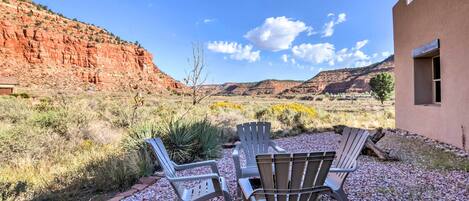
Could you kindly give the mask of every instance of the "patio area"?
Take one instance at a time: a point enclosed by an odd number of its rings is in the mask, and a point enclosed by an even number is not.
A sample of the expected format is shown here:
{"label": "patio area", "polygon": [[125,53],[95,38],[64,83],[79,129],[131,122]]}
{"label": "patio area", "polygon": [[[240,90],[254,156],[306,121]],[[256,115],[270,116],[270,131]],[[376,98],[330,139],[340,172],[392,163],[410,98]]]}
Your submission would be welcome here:
{"label": "patio area", "polygon": [[[345,190],[350,200],[432,200],[436,198],[440,200],[469,200],[469,172],[460,170],[446,170],[435,168],[423,167],[410,163],[406,160],[387,162],[380,161],[373,157],[363,155],[358,158],[358,170],[350,174],[346,181]],[[333,151],[337,148],[340,135],[329,133],[321,133],[319,134],[305,134],[294,137],[279,139],[275,140],[278,145],[289,152]],[[152,186],[125,199],[125,201],[150,200],[174,200],[176,195],[173,189],[167,180],[163,178]],[[236,199],[236,178],[234,164],[231,157],[232,149],[225,149],[223,152],[223,157],[217,160],[218,167],[220,171],[220,175],[226,178],[228,183],[231,195]],[[386,136],[379,145],[383,148],[392,150],[396,142],[390,140],[405,137],[392,134]],[[182,175],[197,175],[210,172],[209,168],[197,168],[186,171],[178,172]],[[186,185],[193,185],[193,183],[187,183]],[[222,200],[222,198],[216,198],[216,200]]]}

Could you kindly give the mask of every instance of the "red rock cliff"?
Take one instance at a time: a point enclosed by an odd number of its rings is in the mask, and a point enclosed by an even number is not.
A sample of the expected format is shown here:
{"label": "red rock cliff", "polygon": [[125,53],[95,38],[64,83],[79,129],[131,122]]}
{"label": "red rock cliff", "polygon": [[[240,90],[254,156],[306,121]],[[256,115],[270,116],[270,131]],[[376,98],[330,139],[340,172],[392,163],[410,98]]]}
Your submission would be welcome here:
{"label": "red rock cliff", "polygon": [[52,12],[43,7],[30,3],[10,0],[6,2],[0,2],[0,76],[16,77],[22,86],[44,88],[80,90],[91,90],[119,91],[137,88],[152,92],[180,91],[183,85],[158,69],[153,62],[153,55],[138,45],[127,42],[120,39],[104,29],[66,18]]}
{"label": "red rock cliff", "polygon": [[291,88],[284,91],[281,95],[313,94],[328,93],[336,94],[339,93],[362,93],[371,91],[369,84],[370,79],[380,73],[385,72],[393,73],[394,67],[394,55],[382,61],[365,67],[353,68],[347,68],[334,70],[324,71],[321,72],[311,79],[306,81],[300,85]]}

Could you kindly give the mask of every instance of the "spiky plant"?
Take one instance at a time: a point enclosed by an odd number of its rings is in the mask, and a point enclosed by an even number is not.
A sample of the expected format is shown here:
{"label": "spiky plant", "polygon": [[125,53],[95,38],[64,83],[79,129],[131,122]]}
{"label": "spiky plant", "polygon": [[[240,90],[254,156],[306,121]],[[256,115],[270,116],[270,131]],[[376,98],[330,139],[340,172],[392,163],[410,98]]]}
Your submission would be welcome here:
{"label": "spiky plant", "polygon": [[192,124],[193,130],[198,141],[199,146],[198,148],[200,151],[199,156],[203,159],[207,159],[214,158],[218,156],[219,156],[220,150],[220,129],[219,129],[211,124],[208,119],[207,120],[206,118],[201,121]]}

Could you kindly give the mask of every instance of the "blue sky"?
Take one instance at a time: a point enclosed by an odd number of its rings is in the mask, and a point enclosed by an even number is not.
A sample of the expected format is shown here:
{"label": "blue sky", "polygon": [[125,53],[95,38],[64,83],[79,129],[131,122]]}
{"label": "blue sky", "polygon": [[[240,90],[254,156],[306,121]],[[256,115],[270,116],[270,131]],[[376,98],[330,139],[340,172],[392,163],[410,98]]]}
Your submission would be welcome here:
{"label": "blue sky", "polygon": [[200,42],[205,47],[208,78],[207,82],[212,83],[257,81],[265,79],[284,79],[305,80],[311,78],[321,70],[360,66],[381,60],[393,52],[392,23],[392,7],[398,0],[301,0],[297,1],[237,0],[230,1],[212,0],[169,0],[165,1],[155,0],[68,0],[64,1],[50,0],[34,0],[70,18],[74,18],[103,27],[124,39],[131,41],[138,41],[153,54],[155,64],[164,71],[178,80],[183,80],[189,68],[187,58],[191,56],[192,42]]}

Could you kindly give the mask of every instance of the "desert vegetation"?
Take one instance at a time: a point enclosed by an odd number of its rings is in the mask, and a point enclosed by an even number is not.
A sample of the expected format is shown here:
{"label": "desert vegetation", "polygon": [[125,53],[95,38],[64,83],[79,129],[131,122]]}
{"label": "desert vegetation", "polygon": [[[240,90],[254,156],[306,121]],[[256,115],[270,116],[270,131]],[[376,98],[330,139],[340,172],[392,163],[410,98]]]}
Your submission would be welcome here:
{"label": "desert vegetation", "polygon": [[169,148],[171,157],[179,163],[220,157],[221,144],[236,141],[235,125],[243,122],[263,120],[271,121],[273,125],[274,137],[294,136],[301,133],[327,130],[338,124],[367,128],[390,127],[394,126],[394,115],[392,102],[387,102],[383,107],[373,99],[332,101],[326,98],[318,98],[314,101],[293,100],[270,98],[238,97],[212,97],[194,106],[191,97],[172,96],[168,97],[157,97],[149,95],[138,96],[117,94],[82,94],[68,95],[63,93],[43,95],[19,94],[0,98],[0,200],[46,199],[59,200],[81,197],[86,200],[127,188],[143,175],[150,175],[157,167],[143,140],[152,137],[161,137]]}

